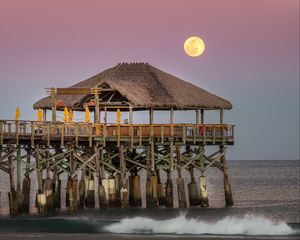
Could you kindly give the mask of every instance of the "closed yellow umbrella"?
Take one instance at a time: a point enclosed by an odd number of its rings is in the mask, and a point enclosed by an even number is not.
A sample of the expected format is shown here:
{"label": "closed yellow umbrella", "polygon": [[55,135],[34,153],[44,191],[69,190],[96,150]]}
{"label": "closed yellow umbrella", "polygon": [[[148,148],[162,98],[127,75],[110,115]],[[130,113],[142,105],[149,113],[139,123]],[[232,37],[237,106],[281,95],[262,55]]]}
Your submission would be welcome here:
{"label": "closed yellow umbrella", "polygon": [[119,108],[117,110],[117,123],[120,124],[121,120],[121,112]]}
{"label": "closed yellow umbrella", "polygon": [[85,111],[85,123],[90,123],[90,111],[88,106],[86,106]]}
{"label": "closed yellow umbrella", "polygon": [[42,122],[43,114],[42,110],[40,109],[39,108],[37,114],[38,122]]}
{"label": "closed yellow umbrella", "polygon": [[19,121],[20,115],[20,110],[18,106],[16,109],[15,116],[15,120],[18,121]]}
{"label": "closed yellow umbrella", "polygon": [[69,117],[69,114],[68,109],[66,106],[64,109],[64,119],[63,117],[64,122],[67,122]]}
{"label": "closed yellow umbrella", "polygon": [[69,122],[72,123],[73,121],[73,112],[71,108],[69,111]]}

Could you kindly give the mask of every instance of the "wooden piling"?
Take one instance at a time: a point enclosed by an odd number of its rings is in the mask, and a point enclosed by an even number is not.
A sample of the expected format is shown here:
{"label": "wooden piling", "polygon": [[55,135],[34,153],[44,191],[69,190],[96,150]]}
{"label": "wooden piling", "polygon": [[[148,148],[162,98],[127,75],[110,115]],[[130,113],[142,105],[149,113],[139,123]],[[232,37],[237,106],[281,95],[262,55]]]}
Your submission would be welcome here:
{"label": "wooden piling", "polygon": [[190,177],[191,175],[191,181],[188,185],[189,200],[190,206],[199,206],[200,204],[200,198],[198,186],[197,182],[195,181],[194,172],[194,168],[191,164],[189,167]]}
{"label": "wooden piling", "polygon": [[29,166],[31,162],[31,150],[29,146],[26,150],[27,154],[27,163],[22,185],[23,201],[23,212],[25,213],[29,213],[30,199],[30,192],[31,180],[29,176]]}
{"label": "wooden piling", "polygon": [[88,176],[87,187],[87,192],[86,199],[85,203],[87,208],[95,208],[95,186],[94,177],[92,173],[91,172]]}
{"label": "wooden piling", "polygon": [[207,188],[207,184],[205,174],[204,157],[204,153],[205,149],[204,146],[200,146],[199,148],[200,156],[200,168],[201,174],[199,178],[199,182],[200,198],[200,205],[203,207],[209,207],[208,194]]}
{"label": "wooden piling", "polygon": [[[233,204],[232,192],[231,188],[231,184],[229,182],[227,170],[227,162],[224,154],[221,158],[221,162],[223,167],[223,180],[224,184],[225,200],[226,206],[232,206]],[[223,153],[225,150],[223,145],[221,145],[220,147],[219,145],[220,153]]]}
{"label": "wooden piling", "polygon": [[61,181],[59,177],[59,172],[58,174],[57,168],[55,172],[54,170],[53,177],[53,181],[54,187],[53,185],[54,190],[53,201],[53,207],[58,209],[61,208]]}
{"label": "wooden piling", "polygon": [[159,205],[158,203],[157,188],[157,176],[154,176],[152,171],[150,170],[152,169],[150,155],[150,147],[149,145],[145,147],[146,160],[147,172],[146,191],[146,207],[149,208],[155,207]]}
{"label": "wooden piling", "polygon": [[166,203],[166,194],[164,186],[161,181],[160,175],[160,171],[157,167],[156,171],[157,181],[158,185],[157,183],[157,192],[159,204],[159,206],[164,206]]}
{"label": "wooden piling", "polygon": [[83,168],[81,174],[81,178],[79,182],[79,197],[78,208],[80,209],[84,209],[85,196],[86,188],[85,180],[86,172],[86,168]]}
{"label": "wooden piling", "polygon": [[177,144],[176,148],[177,166],[178,176],[177,181],[178,199],[178,204],[179,208],[186,208],[187,206],[186,200],[185,189],[184,178],[182,177],[181,170],[181,163],[180,152],[180,148]]}
{"label": "wooden piling", "polygon": [[170,149],[170,156],[169,165],[167,171],[166,189],[166,207],[173,207],[173,185],[171,176],[173,167],[173,148],[171,144]]}
{"label": "wooden piling", "polygon": [[102,208],[107,208],[108,206],[108,200],[106,197],[105,189],[102,183],[103,176],[102,169],[100,161],[100,159],[103,159],[103,149],[98,150],[96,147],[95,150],[98,153],[95,158],[96,168],[96,172],[98,176],[98,195],[99,207]]}
{"label": "wooden piling", "polygon": [[126,162],[124,158],[124,149],[123,145],[120,145],[119,150],[120,169],[121,170],[120,187],[120,193],[121,207],[123,208],[128,207],[128,188],[126,178]]}
{"label": "wooden piling", "polygon": [[111,174],[108,179],[108,187],[109,203],[110,207],[115,207],[116,205],[116,180],[112,174]]}

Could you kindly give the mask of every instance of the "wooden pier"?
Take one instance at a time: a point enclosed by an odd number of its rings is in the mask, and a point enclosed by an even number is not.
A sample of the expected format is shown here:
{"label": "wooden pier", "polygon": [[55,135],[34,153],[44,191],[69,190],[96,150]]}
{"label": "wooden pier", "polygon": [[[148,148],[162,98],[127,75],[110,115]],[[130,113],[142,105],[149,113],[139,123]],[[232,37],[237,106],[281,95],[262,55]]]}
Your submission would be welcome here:
{"label": "wooden pier", "polygon": [[[211,167],[216,167],[223,172],[226,206],[233,205],[231,189],[227,173],[226,154],[227,145],[234,145],[234,125],[224,124],[224,110],[231,108],[231,104],[227,101],[165,73],[147,64],[120,64],[70,88],[62,89],[51,88],[48,92],[51,96],[36,103],[34,108],[44,110],[43,120],[36,121],[12,120],[0,120],[0,174],[8,174],[10,179],[9,203],[11,216],[20,213],[29,213],[29,200],[31,194],[36,194],[36,204],[40,213],[53,211],[61,206],[61,174],[67,173],[66,204],[72,212],[83,208],[94,208],[97,200],[100,209],[110,207],[141,207],[142,194],[146,194],[146,207],[174,206],[174,194],[178,194],[178,207],[183,208],[189,206],[209,207],[208,191],[206,183],[206,170]],[[77,111],[83,111],[89,107],[94,113],[94,122],[60,122],[56,120],[56,111],[62,111],[67,107]],[[181,102],[180,95],[172,99],[172,88],[167,92],[170,103],[165,103],[166,99],[160,99],[151,95],[166,94],[166,85],[152,93],[151,86],[163,80],[173,81],[174,87],[186,87],[192,97],[199,96],[199,98],[189,100],[187,95]],[[174,124],[174,112],[178,110],[195,110],[195,124]],[[129,122],[124,124],[119,121],[111,124],[107,122],[107,111],[129,111]],[[170,110],[170,124],[154,124],[154,110]],[[149,124],[133,124],[133,111],[149,110]],[[208,124],[204,122],[204,113],[208,110],[219,110],[220,114],[219,124]],[[36,193],[30,192],[31,175],[34,171],[36,175],[37,185]],[[191,179],[187,186],[181,174],[184,169],[190,172]],[[130,93],[134,87],[142,92],[148,99],[139,100],[136,96],[137,92]],[[173,193],[173,183],[171,177],[177,171],[177,193]],[[213,154],[207,155],[205,150],[205,146],[214,146],[216,150]],[[160,176],[162,171],[167,173],[167,181],[162,184]],[[46,121],[46,110],[51,110],[52,121]],[[140,173],[147,172],[146,182],[141,182]],[[195,179],[194,170],[200,171],[200,179]],[[141,192],[141,184],[145,184],[146,193]],[[104,112],[104,122],[100,117]],[[21,168],[26,172],[21,176]],[[154,80],[149,81],[149,74]],[[186,186],[189,190],[186,197]],[[143,89],[138,85],[141,81]],[[147,103],[149,97],[151,102]]]}

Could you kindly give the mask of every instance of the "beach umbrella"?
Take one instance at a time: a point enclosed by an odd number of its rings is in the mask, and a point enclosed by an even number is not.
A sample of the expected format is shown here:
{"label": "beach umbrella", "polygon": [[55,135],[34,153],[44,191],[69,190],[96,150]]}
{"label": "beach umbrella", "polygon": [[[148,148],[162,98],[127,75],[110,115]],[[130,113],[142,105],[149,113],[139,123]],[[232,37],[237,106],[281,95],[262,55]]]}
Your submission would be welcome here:
{"label": "beach umbrella", "polygon": [[121,120],[121,112],[119,108],[117,110],[117,123],[120,124]]}
{"label": "beach umbrella", "polygon": [[64,122],[67,122],[68,120],[69,114],[68,109],[66,106],[64,109],[64,119],[63,117]]}
{"label": "beach umbrella", "polygon": [[69,122],[72,123],[73,121],[73,112],[71,108],[69,111]]}
{"label": "beach umbrella", "polygon": [[85,123],[90,123],[90,111],[88,106],[86,106],[85,111]]}
{"label": "beach umbrella", "polygon": [[20,110],[18,106],[16,109],[15,116],[15,120],[18,121],[20,117]]}
{"label": "beach umbrella", "polygon": [[39,108],[37,114],[38,122],[42,122],[43,114],[42,110],[40,109]]}

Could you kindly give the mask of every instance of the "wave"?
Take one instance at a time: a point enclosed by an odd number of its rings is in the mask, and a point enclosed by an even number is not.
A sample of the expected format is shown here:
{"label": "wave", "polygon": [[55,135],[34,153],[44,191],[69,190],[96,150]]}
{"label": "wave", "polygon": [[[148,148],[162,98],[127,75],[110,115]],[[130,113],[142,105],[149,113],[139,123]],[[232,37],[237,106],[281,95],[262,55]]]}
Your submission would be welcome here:
{"label": "wave", "polygon": [[156,220],[149,218],[142,217],[128,218],[123,219],[119,222],[105,227],[106,231],[114,233],[139,233],[174,234],[206,234],[229,235],[291,235],[297,233],[289,226],[283,222],[275,222],[262,216],[256,216],[252,214],[247,214],[241,217],[229,216],[215,222],[207,222],[194,218],[188,219],[185,215],[181,215],[175,218],[166,220]]}

